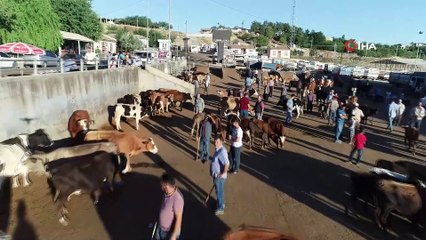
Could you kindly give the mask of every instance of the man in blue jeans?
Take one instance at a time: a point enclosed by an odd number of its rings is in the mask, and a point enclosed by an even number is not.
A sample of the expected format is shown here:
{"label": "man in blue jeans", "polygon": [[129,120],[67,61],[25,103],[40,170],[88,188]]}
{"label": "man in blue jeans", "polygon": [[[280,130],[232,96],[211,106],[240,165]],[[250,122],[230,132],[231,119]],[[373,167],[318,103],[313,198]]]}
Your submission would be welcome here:
{"label": "man in blue jeans", "polygon": [[215,212],[216,215],[223,215],[225,207],[224,192],[224,186],[227,176],[227,172],[229,168],[229,164],[228,155],[226,150],[220,137],[215,137],[215,151],[212,162],[210,168],[210,175],[212,176],[217,198],[217,208]]}
{"label": "man in blue jeans", "polygon": [[203,163],[205,163],[208,159],[209,161],[210,153],[210,142],[212,131],[212,127],[211,118],[209,114],[207,114],[200,127],[200,140],[199,138],[200,144],[200,158],[202,162]]}
{"label": "man in blue jeans", "polygon": [[288,99],[286,104],[287,110],[287,114],[286,121],[287,123],[291,123],[292,122],[292,118],[294,107],[294,100],[295,96],[293,93],[289,99]]}
{"label": "man in blue jeans", "polygon": [[340,144],[341,142],[340,137],[342,133],[345,121],[346,118],[347,120],[347,116],[345,111],[345,107],[341,102],[341,104],[336,113],[336,135],[335,142]]}
{"label": "man in blue jeans", "polygon": [[243,132],[240,126],[238,119],[234,119],[233,123],[232,133],[230,137],[231,146],[230,150],[231,160],[231,172],[236,175],[239,170],[240,162],[241,147],[243,146],[242,140],[243,134]]}

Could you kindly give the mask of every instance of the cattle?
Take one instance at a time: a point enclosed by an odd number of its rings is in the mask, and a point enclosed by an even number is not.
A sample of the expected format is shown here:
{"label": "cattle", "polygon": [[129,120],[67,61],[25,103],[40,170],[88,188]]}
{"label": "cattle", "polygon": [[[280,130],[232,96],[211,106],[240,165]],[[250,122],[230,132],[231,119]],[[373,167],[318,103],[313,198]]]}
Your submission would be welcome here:
{"label": "cattle", "polygon": [[273,229],[269,228],[252,226],[247,226],[243,225],[241,226],[235,230],[230,231],[222,238],[225,240],[295,240],[297,239],[291,236],[285,235]]}
{"label": "cattle", "polygon": [[227,112],[233,112],[238,114],[239,113],[240,107],[239,105],[240,99],[236,97],[223,97],[220,104],[220,116],[224,116],[226,117],[229,113]]}
{"label": "cattle", "polygon": [[[296,115],[295,119],[296,118],[297,119],[302,115],[304,114],[304,106],[303,102],[299,99],[298,98],[294,98],[293,100],[293,104],[294,108],[293,111]],[[287,111],[287,104],[288,98],[285,96],[281,96],[278,102],[277,101],[277,105],[282,106],[284,111]]]}
{"label": "cattle", "polygon": [[138,94],[127,94],[121,98],[117,99],[117,103],[126,104],[134,105],[139,104],[141,104],[142,100],[142,97]]}
{"label": "cattle", "polygon": [[194,133],[195,130],[196,134],[196,139],[198,139],[198,135],[201,123],[207,117],[209,117],[211,121],[212,125],[212,133],[215,137],[219,133],[222,138],[222,140],[225,141],[226,135],[226,131],[223,127],[221,118],[215,114],[211,114],[199,113],[193,116],[193,124],[190,135],[192,137]]}
{"label": "cattle", "polygon": [[412,147],[412,153],[415,154],[417,142],[419,138],[419,132],[416,128],[407,126],[404,126],[405,133],[404,134],[404,144],[407,145],[407,140],[408,142],[408,149],[409,151]]}
{"label": "cattle", "polygon": [[88,131],[84,137],[84,141],[98,141],[105,140],[117,144],[119,153],[125,154],[127,161],[126,167],[122,173],[126,173],[132,170],[130,165],[131,157],[139,154],[143,152],[150,152],[156,154],[158,151],[156,144],[152,138],[140,138],[135,135],[131,133],[124,133],[115,131],[101,130],[96,131]]}
{"label": "cattle", "polygon": [[171,95],[162,95],[158,96],[154,102],[154,105],[158,105],[159,106],[158,111],[159,114],[165,114],[165,112],[169,112],[168,109],[169,109],[169,105],[173,102],[173,94],[169,94]]}
{"label": "cattle", "polygon": [[381,159],[376,162],[376,167],[386,169],[406,176],[407,180],[405,181],[408,183],[414,183],[419,184],[419,181],[426,183],[426,166],[421,164],[418,164],[413,162],[401,160],[399,161],[394,161],[394,162],[386,160]]}
{"label": "cattle", "polygon": [[70,200],[72,195],[79,195],[85,193],[91,194],[94,204],[98,203],[102,188],[105,183],[105,181],[112,192],[116,173],[120,171],[119,164],[117,160],[117,155],[113,153],[103,151],[99,151],[91,154],[60,159],[46,163],[46,169],[49,173],[51,177],[47,179],[53,197],[53,201],[58,204],[58,212],[59,222],[66,227],[70,221],[67,215],[68,212],[65,203]]}
{"label": "cattle", "polygon": [[264,148],[269,139],[268,138],[268,134],[269,130],[268,123],[261,120],[257,120],[257,119],[250,120],[247,118],[243,118],[241,121],[241,125],[242,129],[247,136],[248,136],[249,144],[249,149],[252,149],[253,144],[255,139],[255,137],[260,137],[262,140],[261,144],[261,148]]}
{"label": "cattle", "polygon": [[205,119],[205,113],[198,113],[194,115],[193,119],[193,123],[190,135],[192,137],[194,133],[194,130],[196,133],[196,139],[198,139],[198,132],[200,128],[200,125],[203,119]]}
{"label": "cattle", "polygon": [[192,97],[190,93],[183,93],[177,90],[169,89],[165,89],[161,88],[157,91],[167,94],[165,95],[173,95],[173,99],[172,102],[173,106],[178,107],[180,107],[180,111],[184,110],[183,109],[183,103],[187,102],[187,100],[191,100],[192,102]]}
{"label": "cattle", "polygon": [[72,138],[75,138],[77,134],[81,131],[86,131],[90,129],[90,125],[94,125],[94,121],[90,119],[90,118],[89,114],[87,110],[77,110],[73,112],[68,121],[68,130]]}
{"label": "cattle", "polygon": [[377,224],[382,230],[387,231],[387,217],[393,210],[397,210],[399,214],[408,218],[416,225],[420,220],[424,220],[425,214],[423,201],[426,200],[425,189],[416,185],[398,182],[393,180],[391,176],[385,175],[378,175],[370,173],[353,173],[351,176],[352,188],[350,205],[346,206],[346,212],[347,214],[349,209],[354,210],[355,203],[358,197],[367,200],[374,199],[375,211],[375,219]]}
{"label": "cattle", "polygon": [[364,104],[359,106],[359,109],[363,111],[364,115],[365,116],[361,118],[361,124],[367,124],[368,119],[369,120],[371,125],[373,125],[373,115],[374,117],[377,113],[377,108],[373,108],[368,106]]}
{"label": "cattle", "polygon": [[272,140],[276,143],[277,147],[278,148],[282,148],[284,147],[285,139],[286,139],[285,134],[285,128],[283,123],[277,119],[273,118],[274,117],[269,117],[267,120],[267,122],[269,126],[268,137],[273,139]]}
{"label": "cattle", "polygon": [[44,130],[40,129],[31,134],[21,134],[14,138],[9,139],[4,141],[0,143],[0,177],[13,177],[13,187],[19,186],[19,176],[22,176],[23,180],[23,186],[28,186],[31,182],[28,175],[29,171],[28,167],[24,165],[25,162],[32,153],[39,147],[47,146],[53,144],[49,137]]}
{"label": "cattle", "polygon": [[135,120],[135,124],[136,130],[139,130],[139,121],[144,118],[148,116],[147,112],[143,110],[141,106],[137,104],[118,104],[114,106],[114,119],[116,127],[117,130],[121,130],[121,126],[120,121],[121,123],[121,117],[130,118],[134,118]]}

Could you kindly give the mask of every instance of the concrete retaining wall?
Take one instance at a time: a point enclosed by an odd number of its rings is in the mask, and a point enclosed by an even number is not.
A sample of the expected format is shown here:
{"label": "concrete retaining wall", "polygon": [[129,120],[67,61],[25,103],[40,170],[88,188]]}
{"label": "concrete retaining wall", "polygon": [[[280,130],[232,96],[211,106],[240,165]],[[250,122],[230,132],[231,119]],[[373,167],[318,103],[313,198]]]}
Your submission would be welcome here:
{"label": "concrete retaining wall", "polygon": [[159,70],[167,74],[174,75],[176,75],[175,76],[179,74],[184,70],[185,70],[187,66],[187,62],[184,58],[183,60],[179,60],[163,62],[156,63],[150,64],[150,66]]}
{"label": "concrete retaining wall", "polygon": [[87,109],[95,122],[95,129],[108,123],[108,106],[116,104],[116,99],[130,93],[138,93],[143,90],[163,88],[175,89],[193,94],[194,90],[192,85],[149,66],[146,70],[128,67],[124,68],[100,70],[96,71],[76,72],[61,74],[54,74],[4,78],[0,78],[0,141],[16,136],[21,133],[30,133],[39,128],[45,129],[53,140],[68,137],[67,124],[71,113],[78,109]]}

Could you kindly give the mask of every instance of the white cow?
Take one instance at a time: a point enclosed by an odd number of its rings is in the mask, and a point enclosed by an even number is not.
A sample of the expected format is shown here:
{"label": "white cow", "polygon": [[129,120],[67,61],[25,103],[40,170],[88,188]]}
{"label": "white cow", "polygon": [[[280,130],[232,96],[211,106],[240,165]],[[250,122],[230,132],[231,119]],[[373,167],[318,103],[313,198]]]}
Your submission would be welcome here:
{"label": "white cow", "polygon": [[39,146],[46,146],[52,143],[47,135],[44,131],[40,129],[34,133],[30,134],[22,134],[15,138],[9,139],[0,143],[0,177],[14,177],[13,181],[12,186],[15,187],[19,186],[19,176],[23,176],[23,186],[27,186],[31,183],[28,176],[29,170],[27,166],[25,166],[25,162],[31,154],[34,149]]}
{"label": "white cow", "polygon": [[120,126],[121,117],[130,118],[134,118],[135,120],[135,124],[136,130],[139,130],[139,121],[143,118],[149,115],[145,113],[143,113],[142,108],[139,104],[116,104],[115,107],[114,114],[114,118],[117,130],[121,130],[121,124]]}

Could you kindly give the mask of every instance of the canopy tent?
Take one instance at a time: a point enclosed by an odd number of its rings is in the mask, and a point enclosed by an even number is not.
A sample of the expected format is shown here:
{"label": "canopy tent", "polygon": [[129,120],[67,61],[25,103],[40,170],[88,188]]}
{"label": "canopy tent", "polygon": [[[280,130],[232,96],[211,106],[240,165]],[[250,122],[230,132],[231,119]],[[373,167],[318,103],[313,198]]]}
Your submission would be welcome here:
{"label": "canopy tent", "polygon": [[[67,41],[69,46],[70,44],[72,49],[77,48],[77,49],[76,53],[80,55],[82,50],[86,49],[84,48],[82,49],[81,43],[90,44],[91,44],[93,48],[94,40],[91,39],[82,35],[75,33],[60,31],[62,36],[65,41],[65,44],[63,45],[67,45],[66,43]],[[59,50],[60,54],[62,52],[61,47]],[[77,42],[77,44],[75,47],[75,42]]]}

